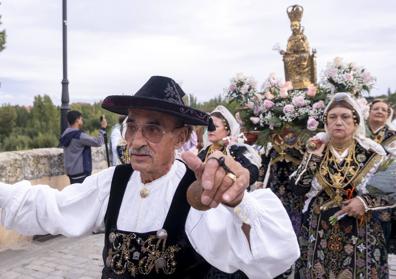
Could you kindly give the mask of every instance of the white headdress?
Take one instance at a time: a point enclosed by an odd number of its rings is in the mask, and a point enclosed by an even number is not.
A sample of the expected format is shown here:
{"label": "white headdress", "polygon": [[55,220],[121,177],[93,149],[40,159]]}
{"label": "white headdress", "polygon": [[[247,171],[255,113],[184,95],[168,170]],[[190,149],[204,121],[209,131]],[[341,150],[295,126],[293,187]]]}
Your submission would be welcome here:
{"label": "white headdress", "polygon": [[388,125],[389,130],[396,131],[396,128],[394,124],[392,123],[394,112],[393,108],[388,104],[390,112],[386,122],[387,127]]}
{"label": "white headdress", "polygon": [[[239,146],[244,146],[248,150],[243,155],[259,168],[261,167],[261,158],[255,149],[249,145],[243,143],[243,134],[240,133],[240,125],[236,119],[226,107],[219,105],[214,109],[211,113],[217,112],[221,114],[227,122],[230,131],[229,140],[231,143],[227,148],[228,150],[230,146],[235,144]],[[207,133],[203,136],[207,138]],[[204,138],[204,142],[206,141]]]}
{"label": "white headdress", "polygon": [[221,114],[227,122],[228,125],[230,130],[230,136],[233,137],[238,137],[238,136],[240,133],[240,126],[236,119],[235,118],[227,108],[221,105],[217,106],[211,113],[212,114],[215,112],[217,112]]}
{"label": "white headdress", "polygon": [[[367,150],[371,150],[381,155],[387,155],[381,145],[370,139],[366,137],[366,131],[364,119],[362,112],[359,106],[355,100],[350,93],[343,92],[339,92],[334,95],[325,109],[324,113],[326,116],[331,105],[335,102],[343,100],[350,104],[358,115],[359,119],[359,124],[355,132],[354,137],[358,142],[361,146]],[[328,135],[327,126],[325,123],[325,130]]]}

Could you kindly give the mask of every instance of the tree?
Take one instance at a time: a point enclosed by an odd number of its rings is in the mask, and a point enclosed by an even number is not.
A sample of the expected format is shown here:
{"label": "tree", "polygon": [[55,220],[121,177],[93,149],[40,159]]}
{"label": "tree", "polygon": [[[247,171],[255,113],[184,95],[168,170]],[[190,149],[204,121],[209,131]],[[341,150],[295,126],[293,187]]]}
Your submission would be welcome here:
{"label": "tree", "polygon": [[[1,51],[5,48],[6,38],[6,34],[5,30],[1,31],[0,32],[0,51]],[[1,24],[1,14],[0,16],[0,26]],[[0,4],[1,6],[1,1]]]}
{"label": "tree", "polygon": [[2,105],[0,108],[0,139],[3,139],[9,136],[15,126],[17,116],[16,111],[14,107],[10,105]]}
{"label": "tree", "polygon": [[59,112],[56,106],[52,102],[51,98],[47,95],[41,96],[39,95],[34,97],[34,103],[31,112],[30,123],[31,127],[35,129],[38,135],[40,133],[50,133],[58,136],[60,129],[59,117]]}

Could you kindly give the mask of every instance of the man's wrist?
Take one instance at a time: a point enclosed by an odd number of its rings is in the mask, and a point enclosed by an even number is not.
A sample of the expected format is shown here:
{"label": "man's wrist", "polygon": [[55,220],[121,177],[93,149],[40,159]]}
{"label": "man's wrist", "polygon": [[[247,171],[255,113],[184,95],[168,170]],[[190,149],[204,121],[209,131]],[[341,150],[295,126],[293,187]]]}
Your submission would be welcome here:
{"label": "man's wrist", "polygon": [[231,213],[236,215],[238,220],[242,223],[249,224],[250,226],[251,221],[249,217],[248,216],[248,206],[250,198],[248,193],[245,193],[240,201],[235,207],[231,207],[225,204],[224,203],[225,206]]}

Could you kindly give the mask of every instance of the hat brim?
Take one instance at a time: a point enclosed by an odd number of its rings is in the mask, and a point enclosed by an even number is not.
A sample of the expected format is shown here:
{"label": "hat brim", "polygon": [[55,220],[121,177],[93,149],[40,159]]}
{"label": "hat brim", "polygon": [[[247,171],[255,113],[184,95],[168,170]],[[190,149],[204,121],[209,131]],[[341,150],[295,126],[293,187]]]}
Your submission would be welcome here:
{"label": "hat brim", "polygon": [[209,122],[209,115],[205,112],[189,107],[161,100],[156,98],[142,97],[138,96],[118,95],[112,95],[105,98],[102,103],[102,108],[112,112],[124,115],[128,115],[128,109],[141,109],[166,113],[174,116],[182,120],[185,124],[194,125],[202,125],[207,126]]}

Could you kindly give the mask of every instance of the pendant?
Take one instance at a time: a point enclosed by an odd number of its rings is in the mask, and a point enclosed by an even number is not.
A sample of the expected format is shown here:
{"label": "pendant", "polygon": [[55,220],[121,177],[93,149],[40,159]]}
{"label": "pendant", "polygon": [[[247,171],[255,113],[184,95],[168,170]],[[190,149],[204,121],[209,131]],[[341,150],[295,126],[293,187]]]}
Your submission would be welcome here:
{"label": "pendant", "polygon": [[150,193],[150,190],[146,188],[142,188],[140,191],[140,195],[142,198],[146,198]]}

